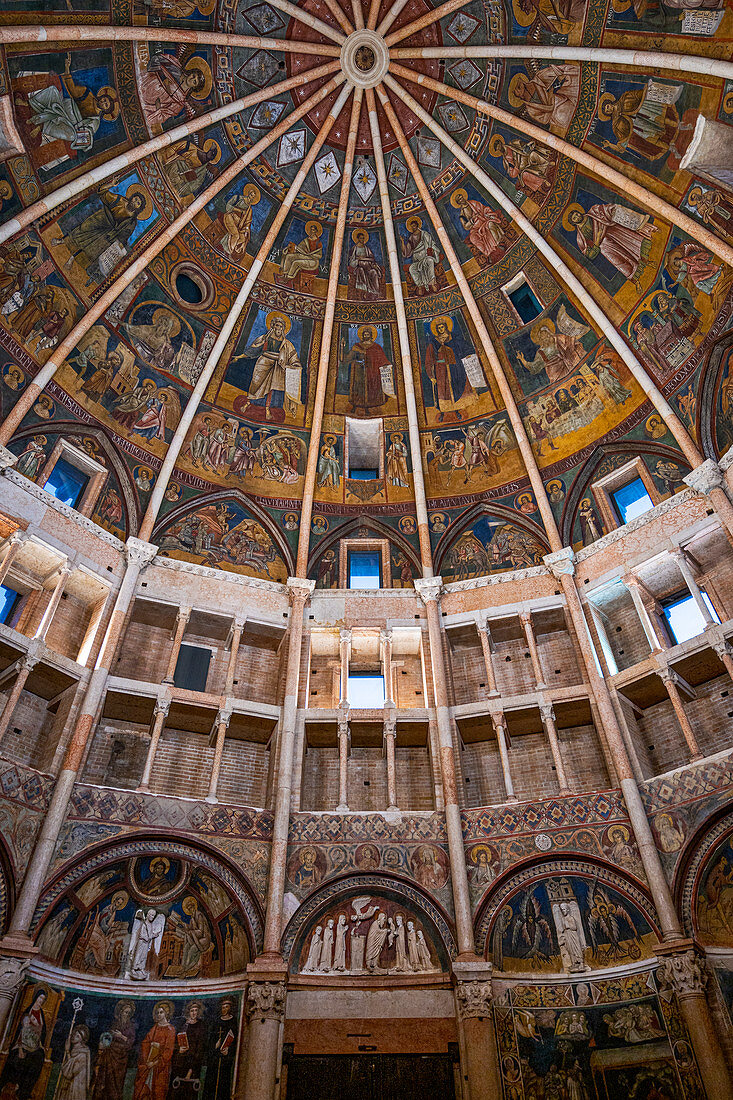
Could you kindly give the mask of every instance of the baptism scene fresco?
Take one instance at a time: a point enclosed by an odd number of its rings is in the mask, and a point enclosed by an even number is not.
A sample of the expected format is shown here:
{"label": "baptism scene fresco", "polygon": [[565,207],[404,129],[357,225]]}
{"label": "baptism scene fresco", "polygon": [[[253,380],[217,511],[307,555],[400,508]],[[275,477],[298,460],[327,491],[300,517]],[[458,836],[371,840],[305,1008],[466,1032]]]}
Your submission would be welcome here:
{"label": "baptism scene fresco", "polygon": [[241,993],[224,993],[217,996],[147,998],[100,994],[44,982],[30,982],[23,988],[15,1017],[11,1022],[7,1049],[0,1072],[0,1095],[26,1098],[87,1097],[97,1100],[137,1100],[144,1096],[204,1096],[223,1100],[231,1095],[237,1053],[241,1008]]}
{"label": "baptism scene fresco", "polygon": [[171,856],[155,853],[108,865],[73,886],[49,911],[40,928],[38,943],[42,955],[65,968],[85,974],[136,982],[173,981],[217,977],[243,970],[251,955],[245,914],[226,886],[208,871]]}
{"label": "baptism scene fresco", "polygon": [[[323,87],[327,74],[280,94],[275,85],[301,71],[290,56],[237,47],[197,48],[160,41],[42,51],[36,46],[9,46],[3,75],[27,151],[2,165],[0,185],[3,214],[13,213],[102,160],[242,96],[248,106],[180,138],[59,205],[31,230],[0,246],[0,329],[3,411],[11,407],[37,369],[63,346],[63,357],[42,405],[28,413],[23,426],[41,435],[44,413],[95,426],[126,456],[121,485],[94,519],[114,532],[134,531],[144,513],[166,452],[175,439],[178,458],[160,512],[165,554],[279,581],[294,547],[309,446],[317,448],[315,499],[326,507],[311,530],[311,547],[366,510],[379,509],[380,521],[412,540],[413,532],[399,527],[414,493],[403,362],[374,157],[366,116],[361,117],[343,248],[334,256],[333,243],[349,116],[343,109],[274,235],[270,232],[335,93],[287,127],[288,112]],[[604,531],[579,485],[590,450],[637,439],[671,448],[672,440],[644,429],[654,412],[619,354],[531,247],[482,181],[451,158],[438,138],[394,96],[394,104],[514,392],[533,451],[556,495],[552,503],[575,546],[588,544]],[[470,104],[409,83],[409,92],[529,218],[623,331],[627,342],[694,431],[696,393],[710,368],[718,341],[732,318],[731,275],[712,253],[559,152],[499,121],[484,120]],[[437,518],[430,531],[451,580],[534,563],[544,546],[515,438],[487,354],[459,291],[448,257],[391,131],[384,145],[429,506]],[[601,161],[616,164],[718,233],[727,233],[733,202],[725,184],[696,180],[680,166],[700,115],[728,117],[715,79],[691,74],[643,76],[620,67],[517,59],[494,65],[475,57],[446,65],[445,80],[464,94],[488,99],[558,136],[585,143]],[[670,6],[645,13],[619,2],[606,17],[595,4],[503,6],[490,17],[519,40],[587,42],[681,31],[700,40],[730,36],[730,14],[711,0],[699,20]],[[180,447],[176,430],[247,271],[267,239],[250,295]],[[346,418],[381,421],[380,470],[376,479],[349,478]],[[122,271],[193,203],[193,216],[76,339],[76,327]],[[328,278],[334,262],[340,273],[320,439],[310,437]],[[151,2],[135,6],[137,20],[216,27],[227,20],[221,4]],[[470,3],[461,14],[428,26],[425,42],[467,45],[479,41],[488,16]],[[244,32],[286,38],[310,32],[274,9],[251,3],[240,11]],[[466,509],[501,498],[503,522],[479,531]],[[711,432],[723,451],[733,438],[724,383]],[[441,544],[440,517],[463,516],[463,532],[450,547]],[[275,137],[248,166],[233,172],[234,160],[272,132]],[[523,272],[533,309],[523,315],[510,290]],[[418,63],[435,79],[441,67],[434,59]]]}

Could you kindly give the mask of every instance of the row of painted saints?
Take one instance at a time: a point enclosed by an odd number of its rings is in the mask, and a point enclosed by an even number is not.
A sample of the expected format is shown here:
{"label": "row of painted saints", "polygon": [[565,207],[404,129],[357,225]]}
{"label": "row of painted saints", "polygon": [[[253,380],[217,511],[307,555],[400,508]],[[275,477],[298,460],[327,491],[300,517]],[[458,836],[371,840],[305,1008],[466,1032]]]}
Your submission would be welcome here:
{"label": "row of painted saints", "polygon": [[315,927],[310,936],[301,972],[305,974],[327,974],[335,976],[349,974],[416,974],[439,971],[440,967],[434,962],[430,947],[420,924],[410,913],[398,911],[393,904],[367,896],[353,897],[346,910],[324,920]]}

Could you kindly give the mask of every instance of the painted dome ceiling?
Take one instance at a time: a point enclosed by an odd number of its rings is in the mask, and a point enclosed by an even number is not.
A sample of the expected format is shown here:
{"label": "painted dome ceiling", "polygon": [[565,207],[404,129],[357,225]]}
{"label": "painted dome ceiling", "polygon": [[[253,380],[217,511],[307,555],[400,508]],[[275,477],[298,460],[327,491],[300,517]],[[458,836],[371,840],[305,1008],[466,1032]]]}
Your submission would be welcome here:
{"label": "painted dome ceiling", "polygon": [[[94,167],[98,178],[33,218],[1,246],[0,265],[3,416],[46,362],[137,259],[158,242],[157,252],[84,331],[12,438],[21,471],[35,477],[60,435],[76,443],[111,471],[93,519],[122,538],[137,533],[194,389],[215,363],[166,486],[152,538],[169,556],[277,580],[292,574],[313,418],[322,416],[311,528],[310,574],[329,586],[338,541],[356,534],[390,540],[392,584],[409,584],[420,568],[409,419],[413,393],[435,568],[450,580],[536,564],[548,546],[491,360],[497,355],[536,455],[564,542],[578,547],[603,532],[588,494],[590,482],[640,454],[662,497],[676,492],[690,467],[598,319],[603,314],[669,401],[699,446],[720,455],[733,439],[720,345],[732,311],[730,269],[639,197],[639,184],[730,244],[733,192],[680,167],[700,117],[733,124],[733,84],[715,75],[586,57],[573,46],[730,57],[733,15],[723,0],[639,4],[632,0],[476,0],[432,6],[429,0],[308,0],[301,4],[205,0],[46,0],[44,22],[96,27],[99,38],[5,44],[1,76],[25,150],[0,164],[0,219],[10,219]],[[33,29],[30,1],[6,0],[0,22]],[[112,41],[101,32],[107,23],[152,31]],[[511,213],[511,203],[545,244],[544,252]],[[246,37],[226,44],[205,42],[211,31]],[[174,41],[177,28],[202,32],[190,42]],[[123,157],[158,137],[158,151]],[[569,146],[591,155],[579,164]]]}

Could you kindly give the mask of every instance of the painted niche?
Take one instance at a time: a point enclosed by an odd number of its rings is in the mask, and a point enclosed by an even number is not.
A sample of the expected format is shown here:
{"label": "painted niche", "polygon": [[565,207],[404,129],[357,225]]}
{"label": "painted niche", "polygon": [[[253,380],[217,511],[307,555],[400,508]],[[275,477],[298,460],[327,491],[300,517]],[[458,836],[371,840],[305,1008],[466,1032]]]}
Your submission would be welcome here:
{"label": "painted niche", "polygon": [[37,942],[42,954],[64,968],[89,974],[144,983],[157,980],[183,981],[218,977],[243,970],[250,958],[246,918],[226,887],[207,871],[185,860],[161,854],[152,854],[114,862],[89,876],[65,892],[43,924]]}

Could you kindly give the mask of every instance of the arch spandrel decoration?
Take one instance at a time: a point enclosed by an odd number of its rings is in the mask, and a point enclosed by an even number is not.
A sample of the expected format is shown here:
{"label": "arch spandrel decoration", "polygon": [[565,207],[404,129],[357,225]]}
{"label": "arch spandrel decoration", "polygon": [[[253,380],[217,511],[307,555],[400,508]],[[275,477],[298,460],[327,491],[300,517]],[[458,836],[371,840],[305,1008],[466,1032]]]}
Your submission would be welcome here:
{"label": "arch spandrel decoration", "polygon": [[97,853],[63,875],[41,898],[32,931],[42,956],[62,968],[92,976],[123,979],[134,982],[205,980],[242,972],[259,947],[262,933],[261,913],[246,885],[223,862],[206,852],[186,844],[162,841],[131,841]]}
{"label": "arch spandrel decoration", "polygon": [[331,883],[315,893],[298,910],[286,928],[282,942],[283,955],[288,960],[291,973],[313,978],[398,978],[435,977],[450,969],[450,961],[457,953],[451,929],[443,913],[418,889],[402,881],[379,875],[362,875]]}
{"label": "arch spandrel decoration", "polygon": [[728,813],[712,825],[706,824],[698,838],[691,840],[684,875],[680,881],[679,896],[683,922],[687,933],[695,936],[704,947],[733,947],[733,814]]}
{"label": "arch spandrel decoration", "polygon": [[658,939],[656,923],[649,900],[640,888],[612,869],[580,860],[559,860],[554,862],[526,867],[507,878],[491,892],[477,921],[477,946],[492,962],[496,970],[508,973],[557,973],[580,974],[594,970],[628,965],[653,956]]}

